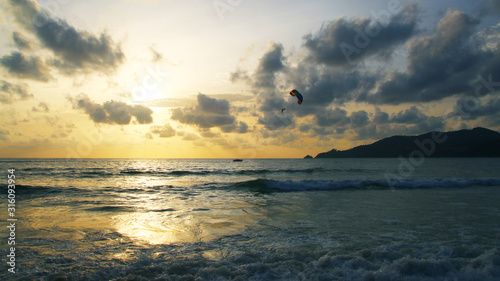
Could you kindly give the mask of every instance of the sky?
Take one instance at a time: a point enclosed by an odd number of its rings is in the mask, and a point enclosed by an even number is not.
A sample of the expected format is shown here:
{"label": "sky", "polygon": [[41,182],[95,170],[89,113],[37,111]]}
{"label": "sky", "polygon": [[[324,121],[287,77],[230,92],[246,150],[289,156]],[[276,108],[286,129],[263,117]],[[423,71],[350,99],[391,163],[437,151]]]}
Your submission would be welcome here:
{"label": "sky", "polygon": [[[500,0],[471,1],[467,0],[417,1],[395,0],[318,0],[314,1],[284,0],[255,1],[243,0],[88,0],[7,0],[0,3],[0,157],[37,158],[300,158],[335,149],[346,149],[395,135],[416,135],[434,130],[449,131],[479,127],[500,131]],[[295,88],[305,97],[301,105],[288,93]]]}

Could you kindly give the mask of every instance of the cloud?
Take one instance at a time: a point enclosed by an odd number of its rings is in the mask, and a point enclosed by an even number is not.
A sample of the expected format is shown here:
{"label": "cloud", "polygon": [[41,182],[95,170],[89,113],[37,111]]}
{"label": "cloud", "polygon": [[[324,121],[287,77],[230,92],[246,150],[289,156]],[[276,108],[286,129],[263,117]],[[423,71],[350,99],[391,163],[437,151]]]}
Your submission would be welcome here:
{"label": "cloud", "polygon": [[116,123],[121,125],[125,125],[130,123],[132,117],[130,113],[129,107],[130,106],[122,102],[114,101],[108,101],[103,104],[103,109],[107,114],[107,116],[112,123]]}
{"label": "cloud", "polygon": [[425,120],[427,117],[415,106],[413,106],[409,109],[407,109],[396,114],[392,114],[390,118],[389,122],[404,124],[415,124]]}
{"label": "cloud", "polygon": [[448,11],[444,18],[440,20],[436,31],[432,36],[411,40],[408,45],[409,53],[407,60],[408,72],[402,72],[394,71],[380,78],[372,94],[360,96],[358,101],[365,101],[376,104],[398,104],[410,102],[427,102],[439,100],[451,96],[466,93],[474,92],[474,83],[481,72],[481,67],[500,68],[500,60],[496,63],[491,61],[495,56],[494,52],[480,47],[478,40],[473,35],[474,28],[478,25],[479,21],[471,16],[459,11]]}
{"label": "cloud", "polygon": [[65,138],[69,136],[77,126],[73,123],[69,122],[59,116],[55,115],[50,115],[46,114],[42,116],[44,120],[47,125],[43,127],[50,128],[52,128],[52,132],[50,136],[50,138]]}
{"label": "cloud", "polygon": [[172,137],[176,135],[176,131],[168,124],[166,124],[162,126],[152,126],[151,130],[149,131],[153,134],[155,134],[159,135],[160,138],[167,138]]}
{"label": "cloud", "polygon": [[152,62],[155,63],[161,61],[163,59],[163,55],[157,51],[151,46],[149,49],[151,51],[152,55]]}
{"label": "cloud", "polygon": [[445,120],[443,117],[429,116],[422,112],[417,107],[413,107],[390,114],[381,110],[380,108],[375,108],[375,112],[371,113],[365,110],[354,111],[349,114],[347,110],[338,107],[334,109],[327,109],[314,115],[314,123],[300,126],[300,131],[309,133],[309,137],[322,137],[327,135],[333,138],[349,138],[355,140],[377,139],[396,134],[417,134],[437,129],[444,129],[445,125]]}
{"label": "cloud", "polygon": [[492,4],[492,11],[496,13],[500,13],[500,0],[491,0]]}
{"label": "cloud", "polygon": [[492,117],[492,120],[497,120],[496,126],[500,125],[500,98],[493,98],[489,100],[484,103],[478,99],[473,97],[463,97],[465,98],[458,99],[454,107],[454,111],[450,116],[459,116],[463,120],[476,120],[482,117]]}
{"label": "cloud", "polygon": [[306,115],[315,114],[319,112],[324,108],[332,104],[342,104],[356,99],[373,88],[377,81],[378,75],[356,69],[330,68],[319,67],[315,64],[304,63],[295,68],[290,67],[287,71],[286,79],[303,93],[306,94],[305,101],[301,106],[301,110],[299,114]]}
{"label": "cloud", "polygon": [[13,32],[12,34],[12,38],[15,44],[18,48],[22,50],[27,49],[31,49],[31,42],[18,32]]}
{"label": "cloud", "polygon": [[0,140],[5,141],[7,141],[8,137],[8,136],[10,133],[9,131],[0,129]]}
{"label": "cloud", "polygon": [[205,95],[201,94],[200,93],[197,97],[198,102],[197,111],[209,115],[229,115],[229,111],[230,105],[228,101],[224,99],[219,99],[211,98]]}
{"label": "cloud", "polygon": [[0,64],[7,69],[10,74],[17,77],[21,78],[25,78],[47,82],[53,78],[50,73],[50,69],[42,62],[40,58],[32,56],[28,58],[21,53],[14,50],[10,55],[6,55],[0,58]]}
{"label": "cloud", "polygon": [[230,81],[235,82],[242,81],[250,84],[253,88],[261,90],[273,90],[275,86],[276,75],[281,71],[285,70],[285,64],[284,62],[286,59],[283,53],[283,45],[279,43],[272,42],[269,47],[265,54],[263,55],[255,72],[251,77],[245,71],[239,70],[230,74]]}
{"label": "cloud", "polygon": [[384,124],[389,122],[389,115],[388,113],[381,111],[378,107],[375,109],[375,113],[373,118],[373,122],[377,124]]}
{"label": "cloud", "polygon": [[117,101],[107,101],[102,105],[94,102],[85,94],[79,94],[76,98],[68,97],[68,100],[73,103],[73,107],[76,109],[83,109],[95,123],[101,123],[125,125],[129,124],[134,116],[139,124],[148,124],[153,122],[152,115],[153,111],[150,109],[142,105],[130,105]]}
{"label": "cloud", "polygon": [[369,120],[368,114],[366,111],[362,110],[360,111],[358,111],[352,112],[350,117],[351,125],[354,128],[358,128],[363,127],[368,124]]}
{"label": "cloud", "polygon": [[204,128],[221,127],[227,125],[233,125],[235,121],[235,117],[228,115],[205,115],[201,113],[194,111],[178,109],[175,109],[172,115],[172,119],[180,122],[186,124],[191,124],[199,126],[200,128]]}
{"label": "cloud", "polygon": [[248,126],[245,122],[241,121],[239,121],[239,123],[237,127],[237,133],[242,134],[247,133],[248,131]]}
{"label": "cloud", "polygon": [[484,0],[483,2],[478,5],[479,12],[480,16],[484,16],[492,14],[495,15],[496,13],[496,15],[500,14],[500,0]]}
{"label": "cloud", "polygon": [[281,116],[275,113],[270,112],[266,112],[263,116],[259,117],[258,122],[258,124],[264,125],[264,128],[269,131],[273,131],[282,130],[286,128],[293,127],[294,123],[293,120],[293,116]]}
{"label": "cloud", "polygon": [[228,101],[224,99],[220,99],[212,98],[200,93],[197,97],[197,105],[193,108],[179,109],[181,108],[174,109],[171,118],[181,123],[195,125],[202,129],[209,129],[215,127],[219,127],[224,132],[231,132],[246,133],[248,128],[247,124],[243,122],[237,123],[235,117],[230,114],[230,105]]}
{"label": "cloud", "polygon": [[53,18],[34,1],[28,0],[10,0],[12,11],[18,23],[34,35],[40,41],[42,45],[49,49],[58,59],[53,60],[53,65],[64,70],[66,74],[73,73],[77,71],[94,71],[96,70],[105,72],[114,69],[123,62],[124,56],[119,45],[116,45],[106,33],[95,35],[85,31],[78,30],[62,19]]}
{"label": "cloud", "polygon": [[28,88],[29,87],[25,84],[17,85],[19,84],[13,84],[3,80],[0,80],[0,103],[7,104],[11,104],[15,101],[20,100],[25,100],[33,98],[33,95],[29,93]]}
{"label": "cloud", "polygon": [[350,121],[348,117],[347,116],[347,111],[338,107],[332,110],[331,109],[325,110],[315,115],[316,124],[320,127],[343,126],[347,125]]}
{"label": "cloud", "polygon": [[[480,97],[499,93],[498,84],[500,77],[500,44],[496,39],[498,31],[493,26],[478,32],[479,19],[460,11],[449,10],[439,21],[435,30],[424,36],[420,35],[418,25],[422,15],[415,5],[410,5],[384,19],[358,17],[350,20],[341,18],[328,23],[317,32],[306,35],[301,49],[286,56],[284,46],[274,42],[262,56],[257,67],[253,70],[238,69],[230,75],[233,83],[243,82],[249,85],[251,92],[258,96],[254,116],[258,118],[257,129],[263,135],[276,137],[280,130],[294,133],[299,132],[311,137],[328,138],[345,138],[360,140],[374,139],[394,134],[417,134],[437,129],[444,129],[447,121],[444,117],[431,115],[414,104],[442,100],[449,97],[475,93],[481,87]],[[406,55],[406,70],[395,70],[387,61],[404,43],[407,49],[397,53]],[[375,107],[373,111],[363,110],[348,110],[353,103],[369,105],[407,105],[389,113]],[[283,85],[289,90],[296,88],[304,95],[304,101],[300,106],[285,93]],[[478,108],[476,115],[491,113],[497,109],[497,104],[491,101]],[[357,48],[348,59],[340,47],[341,43]],[[284,115],[279,113],[282,107],[288,108]],[[358,68],[348,62],[355,62]]]}
{"label": "cloud", "polygon": [[33,112],[43,112],[47,113],[50,112],[50,108],[49,104],[48,104],[44,102],[41,102],[37,105],[39,106],[33,106],[32,109]]}
{"label": "cloud", "polygon": [[305,41],[304,45],[310,52],[310,59],[314,62],[331,66],[344,66],[350,63],[360,61],[366,58],[374,56],[388,58],[391,54],[395,47],[407,41],[415,32],[417,24],[417,16],[416,6],[410,5],[400,10],[398,14],[393,14],[388,21],[372,18],[373,19],[360,17],[350,20],[343,18],[337,19],[331,22],[321,29],[315,34],[309,34],[303,37]]}
{"label": "cloud", "polygon": [[187,141],[191,141],[200,139],[201,138],[197,135],[193,133],[188,133],[181,131],[180,131],[176,134],[183,137],[182,139]]}
{"label": "cloud", "polygon": [[153,112],[151,109],[145,106],[141,105],[132,105],[134,106],[129,106],[130,114],[134,116],[139,124],[148,124],[153,122],[152,114]]}
{"label": "cloud", "polygon": [[283,50],[283,46],[278,43],[273,43],[268,51],[261,59],[254,78],[254,85],[259,88],[274,88],[275,81],[275,77],[276,73],[284,69],[284,65],[283,61],[284,59]]}

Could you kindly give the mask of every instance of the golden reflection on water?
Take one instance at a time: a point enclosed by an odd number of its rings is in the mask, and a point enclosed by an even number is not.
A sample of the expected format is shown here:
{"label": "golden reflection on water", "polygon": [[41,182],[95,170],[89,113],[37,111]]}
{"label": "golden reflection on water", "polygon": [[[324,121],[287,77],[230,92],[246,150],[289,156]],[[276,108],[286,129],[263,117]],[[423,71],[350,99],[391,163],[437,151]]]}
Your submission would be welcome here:
{"label": "golden reflection on water", "polygon": [[[39,245],[39,250],[50,255],[73,250],[89,250],[94,248],[131,243],[137,246],[180,243],[205,242],[227,235],[232,235],[240,233],[247,227],[255,224],[264,214],[260,211],[258,206],[244,201],[222,199],[206,200],[182,200],[176,197],[168,198],[162,201],[153,200],[154,195],[149,198],[145,197],[126,207],[126,201],[118,202],[114,205],[108,205],[100,207],[93,205],[75,207],[56,205],[48,207],[40,207],[39,202],[37,207],[25,208],[26,212],[23,216],[23,236],[30,239],[53,240],[54,243]],[[130,256],[125,253],[111,253],[111,258],[121,259]],[[64,241],[66,246],[59,245],[57,241]]]}
{"label": "golden reflection on water", "polygon": [[160,244],[167,244],[188,242],[188,243],[212,240],[227,235],[231,235],[239,233],[250,225],[255,223],[256,217],[241,209],[230,213],[214,209],[197,209],[190,208],[182,210],[169,212],[144,212],[125,213],[113,217],[114,226],[118,232],[134,240],[143,241],[153,245]]}

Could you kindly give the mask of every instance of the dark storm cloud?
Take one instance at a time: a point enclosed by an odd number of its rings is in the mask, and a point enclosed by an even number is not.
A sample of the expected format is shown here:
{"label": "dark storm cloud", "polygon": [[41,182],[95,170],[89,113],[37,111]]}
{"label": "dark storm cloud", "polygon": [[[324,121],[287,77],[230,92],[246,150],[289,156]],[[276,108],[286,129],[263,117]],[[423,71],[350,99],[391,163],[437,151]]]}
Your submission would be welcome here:
{"label": "dark storm cloud", "polygon": [[[494,50],[490,52],[483,63],[484,68],[480,71],[477,84],[479,84],[482,86],[475,85],[475,90],[474,94],[481,96],[488,94],[493,94],[500,90],[500,43],[499,41],[496,45]],[[477,88],[481,86],[481,89]]]}
{"label": "dark storm cloud", "polygon": [[358,128],[363,127],[368,124],[369,120],[368,114],[366,111],[362,110],[360,111],[358,111],[352,112],[350,117],[351,125],[354,128]]}
{"label": "dark storm cloud", "polygon": [[394,123],[409,124],[413,124],[418,123],[425,120],[427,117],[415,106],[413,106],[409,109],[407,109],[396,114],[391,115],[390,119],[389,121]]}
{"label": "dark storm cloud", "polygon": [[360,17],[350,20],[343,18],[338,19],[331,22],[314,35],[310,34],[304,37],[305,42],[304,45],[310,52],[310,56],[313,61],[319,63],[332,66],[344,66],[352,62],[356,62],[372,56],[388,58],[395,47],[407,41],[415,32],[417,24],[416,11],[416,6],[407,6],[403,8],[400,7],[398,12],[394,14],[385,16],[391,18],[384,20],[381,18],[362,18]]}
{"label": "dark storm cloud", "polygon": [[484,16],[492,14],[500,14],[500,0],[484,0],[483,2],[478,5],[477,9],[480,16]]}
{"label": "dark storm cloud", "polygon": [[359,101],[366,101],[377,104],[399,104],[407,102],[426,102],[438,100],[451,96],[459,94],[474,92],[474,84],[478,75],[487,68],[494,69],[500,69],[500,64],[495,60],[497,51],[485,50],[478,39],[472,36],[475,27],[480,21],[460,11],[448,11],[444,18],[440,20],[437,30],[432,36],[412,40],[408,45],[409,53],[407,60],[408,72],[392,72],[385,77],[381,76],[375,94],[360,96]]}
{"label": "dark storm cloud", "polygon": [[338,107],[332,110],[325,110],[315,115],[316,123],[318,126],[322,127],[339,126],[343,126],[347,125],[350,121],[350,120],[347,116],[347,111]]}
{"label": "dark storm cloud", "polygon": [[[398,112],[390,115],[388,113],[381,111],[378,107],[376,110],[372,120],[372,124],[377,125],[387,125],[386,129],[390,128],[388,127],[397,128],[402,132],[412,134],[416,134],[432,130],[439,129],[443,129],[445,121],[443,117],[431,116],[427,115],[415,106],[413,106],[408,109],[405,109]],[[402,129],[406,127],[408,129]]]}
{"label": "dark storm cloud", "polygon": [[283,108],[287,106],[286,102],[284,98],[274,97],[266,97],[261,99],[260,98],[261,104],[259,110],[262,112],[270,112],[275,113],[279,111]]}
{"label": "dark storm cloud", "polygon": [[[457,100],[452,116],[459,116],[463,120],[475,120],[481,117],[488,116],[496,116],[497,121],[500,121],[500,98],[494,98],[489,100],[483,104],[479,99],[472,97],[465,97]],[[497,122],[496,126],[500,125]]]}
{"label": "dark storm cloud", "polygon": [[13,84],[3,80],[0,80],[0,103],[9,104],[11,104],[17,100],[25,100],[33,98],[33,95],[29,93],[28,88],[28,86],[24,84],[19,85],[17,84]]}
{"label": "dark storm cloud", "polygon": [[474,30],[474,28],[480,21],[460,11],[448,11],[445,17],[440,22],[436,34],[431,37],[412,41],[409,45],[408,67],[410,71],[411,78],[409,82],[411,86],[416,88],[446,81],[447,78],[460,72],[474,67],[476,63],[481,57],[473,47],[467,43]]}
{"label": "dark storm cloud", "polygon": [[44,64],[40,58],[32,56],[26,58],[21,52],[14,51],[10,55],[6,55],[0,58],[0,64],[8,70],[9,74],[20,78],[24,78],[42,81],[48,81],[53,78],[50,73],[50,69]]}
{"label": "dark storm cloud", "polygon": [[492,4],[492,10],[496,13],[500,13],[500,0],[491,0]]}
{"label": "dark storm cloud", "polygon": [[148,124],[153,122],[152,115],[153,111],[147,107],[140,105],[130,105],[117,101],[106,101],[103,105],[93,102],[86,94],[81,94],[74,98],[68,98],[73,104],[74,108],[84,110],[94,122],[99,123],[116,124],[125,125],[129,124],[134,116],[138,123],[143,124]]}
{"label": "dark storm cloud", "polygon": [[283,51],[283,46],[280,44],[274,43],[265,55],[261,59],[259,65],[255,74],[255,86],[262,88],[274,88],[275,84],[275,74],[285,68],[283,61],[284,60]]}
{"label": "dark storm cloud", "polygon": [[227,100],[212,98],[200,93],[197,97],[197,105],[193,108],[179,109],[181,108],[174,109],[171,118],[181,123],[186,124],[195,125],[202,129],[209,129],[215,127],[219,127],[224,132],[231,132],[246,133],[248,129],[247,123],[241,122],[237,123],[235,117],[230,114],[230,104]]}
{"label": "dark storm cloud", "polygon": [[[271,131],[296,128],[312,137],[353,138],[360,140],[374,139],[396,134],[417,134],[445,128],[445,117],[427,115],[423,109],[412,105],[418,102],[440,101],[448,97],[474,93],[479,87],[481,97],[498,93],[500,88],[500,43],[494,42],[498,32],[492,26],[477,33],[478,19],[459,11],[448,11],[439,22],[436,28],[430,35],[417,37],[418,23],[422,14],[411,4],[389,17],[383,26],[378,18],[338,19],[329,23],[319,31],[304,37],[303,52],[298,56],[284,57],[284,47],[275,43],[261,58],[259,65],[253,72],[239,69],[231,75],[231,82],[247,82],[259,96],[256,115],[262,128]],[[377,64],[373,67],[365,62],[374,58],[387,59],[402,43],[407,45],[407,71],[393,70],[390,66]],[[404,109],[390,114],[377,107],[371,112],[363,110],[352,112],[343,110],[353,102],[379,105],[409,105]],[[366,69],[349,65],[339,43],[350,44],[361,51],[352,53],[351,61],[370,67]],[[300,105],[286,93],[281,85],[286,85],[287,90],[298,89],[304,96],[304,102]],[[493,114],[497,104],[492,103],[480,108],[476,114]],[[380,24],[376,36],[368,36],[367,31],[375,33],[376,24]],[[356,47],[356,40],[360,46],[365,35],[369,37],[365,45]],[[313,120],[306,127],[301,120]],[[283,116],[279,111],[284,107],[288,108]],[[257,85],[257,77],[264,81]],[[313,118],[296,119],[309,116]],[[383,60],[378,63],[388,62]]]}
{"label": "dark storm cloud", "polygon": [[439,129],[444,129],[444,125],[445,121],[443,117],[429,116],[420,111],[417,107],[413,107],[391,114],[391,115],[376,107],[374,115],[364,110],[355,111],[349,114],[346,110],[338,107],[334,109],[327,109],[314,115],[315,122],[302,129],[303,132],[309,132],[311,137],[321,137],[329,134],[333,138],[346,138],[345,131],[351,132],[350,138],[357,140],[378,139],[397,134],[417,134]]}
{"label": "dark storm cloud", "polygon": [[436,130],[444,130],[445,126],[445,121],[442,117],[428,116],[414,123],[400,123],[390,122],[385,118],[389,115],[387,113],[378,111],[378,121],[375,117],[363,126],[350,128],[355,135],[352,139],[359,140],[375,140],[384,138],[395,135],[416,135]]}
{"label": "dark storm cloud", "polygon": [[[398,104],[416,102],[427,102],[439,100],[450,96],[468,93],[473,93],[477,85],[478,75],[490,84],[494,81],[500,81],[500,43],[493,46],[486,47],[486,35],[475,33],[475,28],[480,23],[478,19],[459,11],[448,11],[446,15],[441,19],[435,32],[431,36],[413,39],[405,38],[408,43],[407,72],[382,70],[377,72],[351,70],[346,67],[318,67],[316,62],[323,62],[327,65],[336,66],[334,56],[326,57],[319,59],[320,54],[328,55],[326,51],[322,53],[308,45],[313,40],[325,39],[319,41],[334,49],[333,38],[339,38],[343,33],[335,29],[341,27],[340,20],[331,23],[325,28],[316,37],[306,36],[306,48],[310,53],[310,57],[317,58],[312,62],[304,59],[296,68],[287,67],[286,72],[286,79],[307,94],[307,101],[302,111],[304,115],[315,114],[320,109],[333,103],[340,104],[351,101],[366,102],[374,104]],[[402,19],[411,18],[412,33],[408,36],[414,35],[416,18],[407,16],[402,12],[396,16]],[[368,46],[359,61],[367,60]],[[492,88],[485,84],[484,94]],[[392,52],[392,48],[384,47],[379,51],[386,50]],[[398,22],[393,17],[389,23]],[[403,11],[407,11],[411,8],[407,7]],[[377,53],[378,57],[384,53]],[[325,32],[331,28],[330,33]],[[354,25],[355,21],[349,23]]]}
{"label": "dark storm cloud", "polygon": [[318,68],[313,64],[304,64],[294,68],[287,69],[287,75],[286,79],[302,92],[306,94],[305,101],[301,106],[301,110],[299,114],[304,115],[315,114],[319,112],[324,108],[333,103],[340,104],[354,100],[368,91],[373,88],[377,81],[378,75],[360,71],[355,69]]}
{"label": "dark storm cloud", "polygon": [[373,118],[373,122],[377,124],[381,124],[388,123],[389,121],[389,114],[380,110],[379,108],[376,108],[375,113]]}
{"label": "dark storm cloud", "polygon": [[91,71],[107,71],[112,70],[123,62],[124,56],[119,45],[116,45],[108,35],[104,33],[99,35],[95,35],[85,31],[78,30],[69,24],[64,20],[56,18],[52,18],[48,13],[40,8],[36,2],[28,0],[10,0],[12,10],[18,22],[27,30],[37,37],[40,42],[54,53],[59,59],[54,66],[63,68],[67,74],[80,70]]}

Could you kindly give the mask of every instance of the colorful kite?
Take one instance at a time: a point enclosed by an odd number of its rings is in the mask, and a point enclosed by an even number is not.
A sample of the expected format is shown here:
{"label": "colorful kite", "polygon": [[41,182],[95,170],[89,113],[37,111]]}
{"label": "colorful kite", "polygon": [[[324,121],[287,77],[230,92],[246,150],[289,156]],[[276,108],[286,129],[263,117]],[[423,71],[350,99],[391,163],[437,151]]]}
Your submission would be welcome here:
{"label": "colorful kite", "polygon": [[293,89],[290,93],[291,96],[294,96],[298,98],[298,104],[301,104],[303,100],[303,97],[302,96],[298,91],[294,89],[294,91]]}

